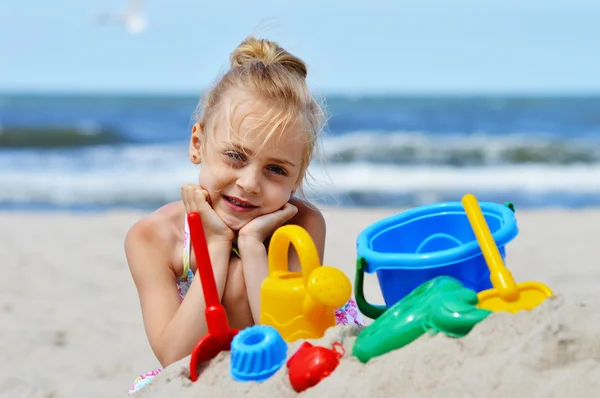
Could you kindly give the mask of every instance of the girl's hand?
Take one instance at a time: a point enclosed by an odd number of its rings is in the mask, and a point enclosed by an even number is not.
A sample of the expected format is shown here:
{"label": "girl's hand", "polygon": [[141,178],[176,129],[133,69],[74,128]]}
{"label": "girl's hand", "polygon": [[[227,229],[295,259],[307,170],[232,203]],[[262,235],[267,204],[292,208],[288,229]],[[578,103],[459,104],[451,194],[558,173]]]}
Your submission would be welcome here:
{"label": "girl's hand", "polygon": [[210,197],[209,192],[197,185],[187,184],[182,186],[181,193],[186,213],[196,212],[200,214],[207,242],[220,241],[231,243],[234,237],[234,233],[222,220],[213,209],[210,203]]}
{"label": "girl's hand", "polygon": [[263,242],[267,237],[274,233],[275,230],[296,215],[298,211],[297,207],[296,207],[290,203],[286,203],[280,210],[260,216],[252,220],[241,229],[238,234],[238,240],[250,237],[257,239],[259,242]]}

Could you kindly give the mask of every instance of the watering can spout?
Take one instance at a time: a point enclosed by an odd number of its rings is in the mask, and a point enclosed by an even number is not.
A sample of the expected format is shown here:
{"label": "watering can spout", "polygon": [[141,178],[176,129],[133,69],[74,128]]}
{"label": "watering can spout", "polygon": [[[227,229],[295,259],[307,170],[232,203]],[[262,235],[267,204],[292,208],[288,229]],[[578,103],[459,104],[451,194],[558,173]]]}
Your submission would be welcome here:
{"label": "watering can spout", "polygon": [[342,271],[336,268],[328,266],[322,266],[313,270],[309,276],[307,287],[308,293],[305,297],[303,304],[303,311],[305,316],[312,320],[317,320],[327,313],[343,306],[351,295],[352,288],[349,280]]}

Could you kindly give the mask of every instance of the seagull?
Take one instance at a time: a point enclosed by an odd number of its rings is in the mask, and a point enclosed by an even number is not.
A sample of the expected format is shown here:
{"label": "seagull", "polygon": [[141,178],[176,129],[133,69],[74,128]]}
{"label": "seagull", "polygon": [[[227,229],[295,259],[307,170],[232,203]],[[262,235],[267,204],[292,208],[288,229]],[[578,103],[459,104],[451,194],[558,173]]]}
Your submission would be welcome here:
{"label": "seagull", "polygon": [[143,0],[129,0],[129,4],[127,9],[118,13],[109,13],[100,15],[98,19],[100,23],[112,23],[114,22],[123,24],[128,31],[133,34],[138,34],[143,32],[146,28],[148,24],[146,18],[141,13],[141,11]]}

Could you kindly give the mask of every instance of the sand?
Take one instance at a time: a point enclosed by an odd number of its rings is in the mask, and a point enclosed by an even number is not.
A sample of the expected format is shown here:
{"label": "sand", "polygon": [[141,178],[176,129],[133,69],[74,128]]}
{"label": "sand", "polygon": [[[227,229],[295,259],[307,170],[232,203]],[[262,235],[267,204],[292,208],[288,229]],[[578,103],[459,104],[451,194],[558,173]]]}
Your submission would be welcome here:
{"label": "sand", "polygon": [[[348,351],[334,373],[301,396],[385,396],[506,397],[595,396],[600,385],[600,339],[596,337],[600,326],[600,270],[597,238],[600,234],[600,209],[571,210],[553,209],[530,211],[516,209],[521,234],[507,246],[507,264],[518,281],[537,280],[550,286],[558,295],[533,311],[516,314],[494,313],[462,339],[426,335],[406,347],[375,359],[364,365],[348,354],[360,327],[340,326],[330,329],[319,344],[329,346],[332,341],[341,341]],[[128,388],[136,376],[159,366],[145,338],[138,300],[124,257],[123,240],[126,230],[144,213],[131,211],[90,214],[48,213],[0,213],[0,397],[126,397]],[[276,396],[294,396],[284,367],[265,383],[236,383],[229,376],[229,354],[224,353],[213,360],[195,384],[187,379],[189,357],[168,367],[152,383],[135,394],[139,397]],[[325,264],[338,267],[354,280],[355,238],[370,223],[399,211],[395,209],[371,210],[327,209],[328,237]],[[365,290],[369,301],[382,303],[376,277],[367,274]],[[290,344],[288,355],[293,354],[298,343]]]}

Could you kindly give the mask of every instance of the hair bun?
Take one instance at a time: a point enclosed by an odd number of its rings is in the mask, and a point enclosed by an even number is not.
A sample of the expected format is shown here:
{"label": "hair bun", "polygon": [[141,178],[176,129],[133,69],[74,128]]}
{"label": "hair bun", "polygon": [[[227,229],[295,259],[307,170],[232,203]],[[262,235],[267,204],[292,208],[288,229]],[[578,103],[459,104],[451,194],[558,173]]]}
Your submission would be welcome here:
{"label": "hair bun", "polygon": [[261,63],[266,66],[270,65],[279,64],[288,70],[297,74],[304,78],[307,76],[307,68],[304,62],[297,57],[289,53],[274,42],[267,40],[250,37],[245,40],[231,53],[230,60],[231,68]]}

